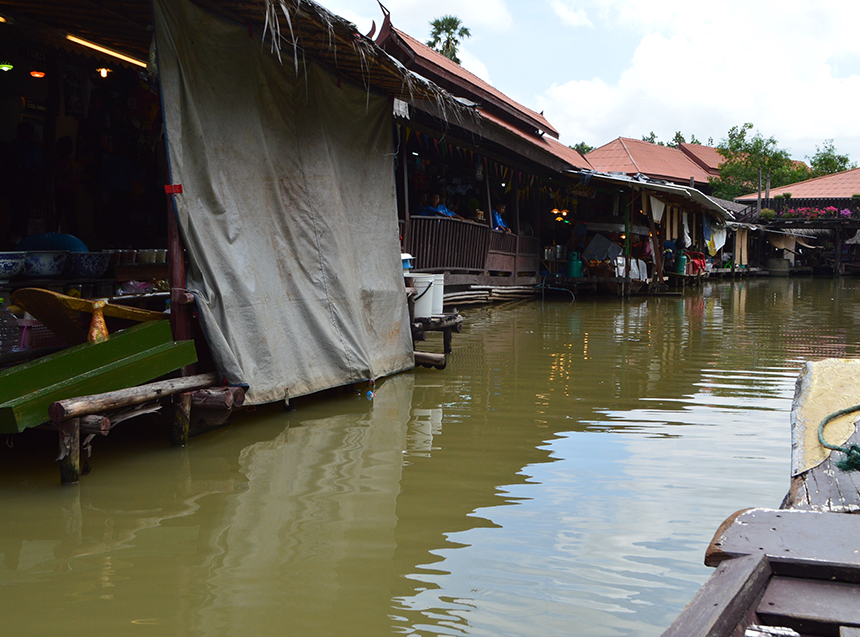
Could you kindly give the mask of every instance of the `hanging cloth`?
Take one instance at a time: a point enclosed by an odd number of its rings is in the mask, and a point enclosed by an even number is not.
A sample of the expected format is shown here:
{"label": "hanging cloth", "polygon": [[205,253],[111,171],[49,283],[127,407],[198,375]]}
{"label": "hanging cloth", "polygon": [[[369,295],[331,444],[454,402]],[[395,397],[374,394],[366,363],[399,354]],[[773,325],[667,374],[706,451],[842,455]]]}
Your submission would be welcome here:
{"label": "hanging cloth", "polygon": [[[651,215],[655,223],[661,223],[666,205],[664,202],[652,196],[650,197]],[[644,198],[644,192],[643,195]]]}
{"label": "hanging cloth", "polygon": [[683,232],[683,236],[685,243],[688,247],[692,247],[692,242],[690,233],[689,220],[689,213],[683,210],[682,214]]}

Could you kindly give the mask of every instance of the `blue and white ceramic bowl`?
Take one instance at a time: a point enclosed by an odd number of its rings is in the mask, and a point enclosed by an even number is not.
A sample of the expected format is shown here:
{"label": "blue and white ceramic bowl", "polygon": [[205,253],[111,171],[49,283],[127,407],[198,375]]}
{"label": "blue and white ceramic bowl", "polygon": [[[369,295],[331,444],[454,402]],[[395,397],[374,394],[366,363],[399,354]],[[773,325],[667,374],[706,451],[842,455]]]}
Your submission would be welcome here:
{"label": "blue and white ceramic bowl", "polygon": [[24,270],[25,256],[26,252],[0,252],[0,281],[8,281],[9,279],[18,275]]}
{"label": "blue and white ceramic bowl", "polygon": [[63,271],[68,253],[67,251],[27,251],[25,259],[25,267],[24,276],[31,278],[55,277],[60,275]]}
{"label": "blue and white ceramic bowl", "polygon": [[103,275],[107,269],[111,256],[111,252],[73,252],[68,254],[65,265],[64,275],[70,278],[97,278]]}

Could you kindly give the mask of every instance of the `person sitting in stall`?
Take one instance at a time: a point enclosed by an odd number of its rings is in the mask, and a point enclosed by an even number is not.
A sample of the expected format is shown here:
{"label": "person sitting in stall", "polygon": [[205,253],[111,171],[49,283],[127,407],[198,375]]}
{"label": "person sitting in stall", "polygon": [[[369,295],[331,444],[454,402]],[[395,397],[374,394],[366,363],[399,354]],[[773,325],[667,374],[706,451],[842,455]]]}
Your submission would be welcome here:
{"label": "person sitting in stall", "polygon": [[568,252],[574,252],[583,253],[586,247],[587,228],[585,223],[573,216],[571,223],[573,227],[571,230],[571,235],[567,242]]}
{"label": "person sitting in stall", "polygon": [[492,212],[492,219],[493,229],[505,232],[506,233],[510,233],[511,231],[504,219],[504,214],[506,210],[506,204],[500,202]]}
{"label": "person sitting in stall", "polygon": [[461,211],[463,207],[463,198],[458,194],[454,194],[450,200],[450,204],[449,209],[453,212],[458,216],[466,221],[474,223],[475,221],[468,217],[461,215]]}
{"label": "person sitting in stall", "polygon": [[446,207],[440,195],[435,192],[431,197],[428,209],[430,212],[440,216],[443,216],[460,220],[464,220],[464,218]]}
{"label": "person sitting in stall", "polygon": [[484,214],[482,210],[480,210],[481,204],[475,189],[470,189],[466,194],[466,208],[469,215],[472,219],[482,221],[484,218]]}
{"label": "person sitting in stall", "polygon": [[418,200],[411,210],[411,216],[432,216],[434,213],[428,209],[427,201],[428,197],[426,191],[421,191],[418,196]]}

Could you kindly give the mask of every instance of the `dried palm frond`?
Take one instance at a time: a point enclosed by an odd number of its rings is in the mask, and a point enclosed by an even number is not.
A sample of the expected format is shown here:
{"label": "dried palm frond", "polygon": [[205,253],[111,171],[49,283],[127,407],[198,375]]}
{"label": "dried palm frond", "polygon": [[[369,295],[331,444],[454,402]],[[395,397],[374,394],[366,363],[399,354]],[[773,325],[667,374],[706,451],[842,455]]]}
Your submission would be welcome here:
{"label": "dried palm frond", "polygon": [[[281,62],[281,43],[284,39],[292,49],[295,71],[299,72],[299,55],[305,63],[308,58],[349,78],[368,92],[375,89],[409,102],[430,100],[441,118],[446,122],[452,118],[462,123],[464,117],[479,119],[478,111],[457,101],[455,97],[432,82],[409,70],[361,33],[353,23],[332,13],[312,0],[262,0],[264,17],[263,39],[271,33],[271,47]],[[281,19],[287,29],[282,30]],[[289,31],[289,38],[285,37],[285,31]]]}

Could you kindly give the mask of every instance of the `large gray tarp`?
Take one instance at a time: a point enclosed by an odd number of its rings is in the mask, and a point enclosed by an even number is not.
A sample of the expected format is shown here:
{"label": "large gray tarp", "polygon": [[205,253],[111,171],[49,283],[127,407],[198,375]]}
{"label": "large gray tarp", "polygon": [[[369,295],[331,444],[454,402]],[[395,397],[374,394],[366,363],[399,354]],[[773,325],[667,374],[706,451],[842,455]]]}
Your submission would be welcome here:
{"label": "large gray tarp", "polygon": [[285,56],[283,65],[243,27],[234,25],[183,0],[154,1],[158,58],[172,181],[183,186],[183,193],[175,197],[180,227],[190,260],[187,288],[196,296],[207,339],[220,372],[233,384],[248,384],[248,404],[271,402],[410,368],[414,363],[400,259],[394,178],[391,105],[386,99],[341,82],[313,64],[301,65],[297,74],[292,59]]}

